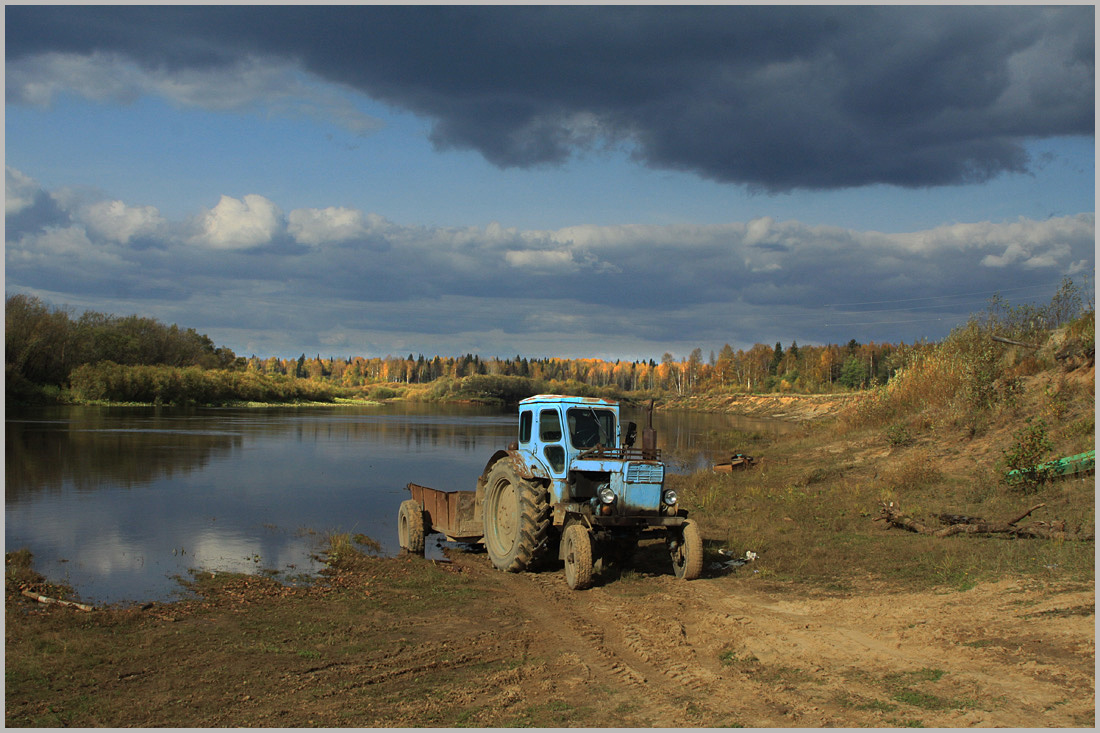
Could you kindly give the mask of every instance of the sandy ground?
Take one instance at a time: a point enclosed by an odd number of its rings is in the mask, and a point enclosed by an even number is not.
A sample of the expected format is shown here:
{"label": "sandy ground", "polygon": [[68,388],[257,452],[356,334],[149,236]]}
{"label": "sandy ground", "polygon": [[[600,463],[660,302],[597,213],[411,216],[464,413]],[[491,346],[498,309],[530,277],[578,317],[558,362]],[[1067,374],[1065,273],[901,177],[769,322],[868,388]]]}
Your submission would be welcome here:
{"label": "sandy ground", "polygon": [[[633,569],[607,573],[588,591],[570,592],[560,570],[515,574],[496,572],[484,553],[450,550],[451,563],[408,557],[376,560],[316,586],[294,589],[257,579],[235,581],[214,599],[82,616],[72,609],[34,608],[22,597],[8,600],[8,624],[32,614],[48,614],[31,639],[9,632],[8,644],[35,654],[52,644],[84,643],[87,650],[57,671],[46,657],[39,664],[50,691],[43,698],[6,695],[8,725],[150,726],[513,727],[1093,727],[1095,584],[1016,579],[939,592],[901,592],[856,581],[854,589],[831,595],[753,576],[751,563],[733,571],[712,569],[690,583],[672,577],[661,541],[640,548]],[[438,589],[456,596],[424,605]],[[293,619],[313,629],[303,637]]]}
{"label": "sandy ground", "polygon": [[[684,582],[665,575],[621,579],[583,592],[569,592],[559,572],[507,575],[490,570],[483,555],[459,555],[455,563],[467,573],[492,573],[502,595],[498,605],[517,609],[515,624],[492,636],[494,643],[523,648],[525,658],[545,661],[518,667],[492,691],[493,706],[524,706],[549,697],[621,712],[618,724],[678,727],[687,725],[768,727],[879,726],[978,727],[1091,726],[1094,719],[1094,587],[1060,587],[1031,580],[980,585],[966,592],[920,593],[861,592],[822,598],[795,597],[778,588],[769,592],[747,589],[753,584],[732,576]],[[749,565],[734,572],[752,572]]]}
{"label": "sandy ground", "polygon": [[728,394],[718,395],[706,394],[672,399],[661,405],[661,409],[687,409],[706,412],[722,412],[752,417],[783,420],[791,422],[807,422],[836,414],[858,396],[857,392],[815,395],[799,394]]}

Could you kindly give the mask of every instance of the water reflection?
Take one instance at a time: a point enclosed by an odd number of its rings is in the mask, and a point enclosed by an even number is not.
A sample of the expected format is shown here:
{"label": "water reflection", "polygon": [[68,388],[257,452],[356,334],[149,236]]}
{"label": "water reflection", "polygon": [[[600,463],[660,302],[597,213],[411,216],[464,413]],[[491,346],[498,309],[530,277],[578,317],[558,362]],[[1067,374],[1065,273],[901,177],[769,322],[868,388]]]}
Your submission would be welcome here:
{"label": "water reflection", "polygon": [[[660,411],[654,415],[654,426],[658,432],[658,444],[662,451],[662,457],[673,472],[691,472],[703,469],[728,458],[733,452],[752,452],[752,447],[737,441],[738,434],[783,435],[800,429],[797,424],[788,422],[721,413],[707,413],[688,411]],[[645,412],[636,415],[624,410],[624,420],[634,420],[640,426],[645,424]]]}
{"label": "water reflection", "polygon": [[[409,481],[444,489],[470,489],[491,454],[516,438],[515,413],[468,406],[391,406],[290,409],[55,408],[8,412],[6,424],[6,549],[29,548],[36,558],[36,568],[49,578],[70,583],[85,600],[103,603],[170,597],[180,589],[171,576],[186,575],[190,568],[249,572],[264,569],[291,574],[316,572],[318,543],[327,532],[364,533],[379,542],[385,553],[396,553],[396,512]],[[703,456],[714,451],[707,438],[733,427],[729,417],[657,412],[654,419],[664,448],[677,454]],[[644,411],[624,410],[624,418],[645,425]]]}
{"label": "water reflection", "polygon": [[10,419],[6,422],[5,445],[6,452],[5,483],[8,500],[23,493],[69,487],[79,491],[90,491],[104,486],[133,487],[147,484],[160,477],[201,470],[213,456],[229,454],[241,445],[241,436],[235,433],[189,426],[157,416],[142,420],[131,417],[112,417],[100,409],[81,413],[74,421],[55,417]]}

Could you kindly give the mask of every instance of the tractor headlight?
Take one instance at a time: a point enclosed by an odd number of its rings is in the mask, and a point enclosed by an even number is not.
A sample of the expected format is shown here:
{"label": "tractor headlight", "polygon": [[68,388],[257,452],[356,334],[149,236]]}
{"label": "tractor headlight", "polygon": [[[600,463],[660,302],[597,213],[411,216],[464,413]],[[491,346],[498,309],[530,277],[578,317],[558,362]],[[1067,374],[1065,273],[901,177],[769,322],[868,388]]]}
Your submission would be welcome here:
{"label": "tractor headlight", "polygon": [[663,499],[664,503],[671,506],[676,504],[678,499],[678,495],[676,491],[672,489],[667,489],[663,494]]}
{"label": "tractor headlight", "polygon": [[608,484],[603,484],[598,489],[597,494],[600,501],[604,504],[610,504],[614,502],[616,497],[614,492]]}

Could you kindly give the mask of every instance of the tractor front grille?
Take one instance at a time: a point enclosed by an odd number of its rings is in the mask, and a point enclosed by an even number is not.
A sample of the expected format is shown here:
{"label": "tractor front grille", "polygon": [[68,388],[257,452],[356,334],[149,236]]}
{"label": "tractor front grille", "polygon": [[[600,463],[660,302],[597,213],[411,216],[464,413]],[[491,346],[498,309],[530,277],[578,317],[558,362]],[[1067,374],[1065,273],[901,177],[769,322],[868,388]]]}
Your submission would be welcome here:
{"label": "tractor front grille", "polygon": [[664,469],[664,465],[660,463],[628,463],[626,470],[625,481],[628,483],[660,483],[663,481]]}

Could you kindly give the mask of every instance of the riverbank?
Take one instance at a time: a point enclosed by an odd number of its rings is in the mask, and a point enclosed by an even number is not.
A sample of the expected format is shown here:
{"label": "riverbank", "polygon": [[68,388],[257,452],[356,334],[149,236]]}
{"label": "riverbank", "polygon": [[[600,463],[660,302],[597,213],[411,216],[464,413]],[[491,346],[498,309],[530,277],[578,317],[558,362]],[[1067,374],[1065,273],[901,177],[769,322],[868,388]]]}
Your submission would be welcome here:
{"label": "riverbank", "polygon": [[494,571],[483,554],[455,551],[452,562],[347,556],[314,584],[290,587],[266,577],[197,573],[189,584],[200,596],[194,600],[92,611],[38,604],[12,590],[10,563],[6,608],[6,721],[7,726],[146,727],[792,727],[1090,727],[1094,724],[1093,683],[1094,585],[1048,577],[1012,577],[959,589],[916,590],[860,578],[842,592],[765,578],[748,565],[736,571],[708,570],[699,581],[683,582],[670,576],[661,543],[642,547],[633,568],[582,593],[570,592],[558,572],[508,574]]}
{"label": "riverbank", "polygon": [[[824,418],[833,417],[859,397],[860,393],[808,394],[789,394],[706,393],[698,395],[678,396],[669,395],[656,399],[656,410],[682,410],[743,415],[747,417],[782,420],[794,422],[810,422]],[[334,397],[327,401],[305,400],[277,401],[231,400],[209,405],[192,405],[243,408],[364,406],[378,405],[390,402],[420,402],[429,401],[440,404],[505,406],[500,400],[459,397],[425,400],[421,394],[415,392],[408,395],[377,398],[367,396],[357,397]],[[52,401],[57,404],[80,406],[125,407],[158,407],[162,403],[142,401],[77,400],[59,395]],[[28,403],[29,407],[41,403]]]}
{"label": "riverbank", "polygon": [[[559,568],[520,574],[497,573],[478,549],[449,548],[447,563],[412,557],[383,558],[341,548],[320,578],[305,582],[196,570],[186,584],[196,599],[86,611],[33,601],[23,591],[67,599],[67,589],[48,585],[34,574],[28,555],[8,556],[6,579],[6,722],[9,726],[674,727],[1093,727],[1095,720],[1095,547],[1095,481],[1091,475],[1019,486],[1004,482],[1005,468],[1037,442],[1045,455],[1072,455],[1095,446],[1095,373],[1089,365],[1011,372],[993,386],[991,402],[976,404],[965,389],[949,395],[931,394],[944,380],[900,384],[893,394],[850,404],[821,426],[765,439],[757,466],[730,474],[705,471],[665,478],[703,530],[704,577],[690,583],[674,579],[663,540],[646,541],[624,567],[607,569],[589,591],[569,592]],[[1063,533],[1057,539],[975,533],[944,536],[904,531],[885,521],[884,504],[932,527],[973,518]],[[776,398],[769,409],[796,409]]]}
{"label": "riverbank", "polygon": [[658,404],[659,409],[679,409],[736,414],[752,417],[801,422],[807,422],[835,416],[859,397],[861,393],[799,394],[761,394],[739,393],[734,394],[706,393],[705,394],[665,398]]}

